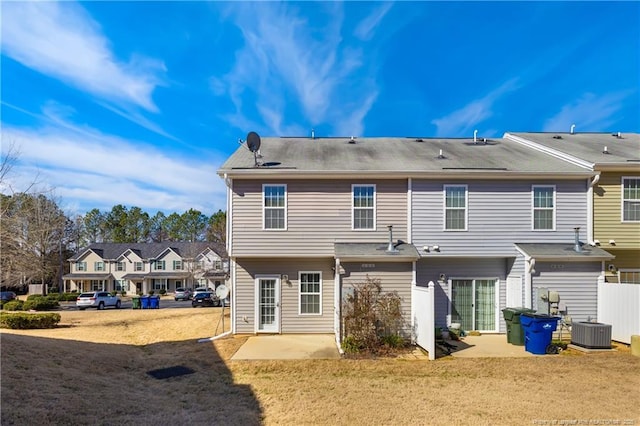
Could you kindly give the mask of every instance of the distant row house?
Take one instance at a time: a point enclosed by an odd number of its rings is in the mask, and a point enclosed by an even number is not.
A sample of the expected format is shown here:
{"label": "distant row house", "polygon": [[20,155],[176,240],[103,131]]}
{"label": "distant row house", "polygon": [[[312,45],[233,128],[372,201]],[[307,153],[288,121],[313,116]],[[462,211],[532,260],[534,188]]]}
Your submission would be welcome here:
{"label": "distant row house", "polygon": [[122,292],[133,294],[165,291],[172,292],[181,287],[207,287],[213,289],[226,282],[228,263],[225,248],[217,244],[208,242],[164,242],[160,243],[93,243],[76,254],[68,260],[70,264],[70,273],[63,276],[64,284],[64,291],[76,291],[80,292],[100,290]]}
{"label": "distant row house", "polygon": [[262,138],[259,156],[242,146],[217,171],[227,184],[227,251],[229,256],[233,333],[334,333],[339,341],[341,300],[353,285],[370,277],[380,279],[384,291],[397,291],[402,299],[408,334],[416,311],[425,309],[412,300],[412,288],[435,283],[435,319],[438,326],[460,323],[465,330],[506,332],[500,311],[507,306],[537,307],[539,288],[559,291],[567,310],[577,322],[596,317],[598,281],[640,283],[640,134],[508,133],[501,138]]}

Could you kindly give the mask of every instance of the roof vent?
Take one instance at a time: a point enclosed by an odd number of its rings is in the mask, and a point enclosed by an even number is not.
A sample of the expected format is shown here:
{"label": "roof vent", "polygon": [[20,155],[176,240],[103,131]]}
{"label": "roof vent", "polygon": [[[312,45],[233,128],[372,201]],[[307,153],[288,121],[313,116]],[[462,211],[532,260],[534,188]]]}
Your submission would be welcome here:
{"label": "roof vent", "polygon": [[575,238],[574,251],[579,253],[582,252],[582,247],[579,240],[579,233],[580,227],[576,227],[574,228],[575,234]]}
{"label": "roof vent", "polygon": [[574,132],[576,125],[574,124],[572,124],[570,129],[570,133],[573,134],[574,134]]}
{"label": "roof vent", "polygon": [[315,132],[313,128],[311,130],[311,139],[315,139]]}
{"label": "roof vent", "polygon": [[556,139],[562,139],[562,136],[560,135],[554,135],[553,138]]}
{"label": "roof vent", "polygon": [[447,158],[443,155],[443,151],[441,148],[439,151],[439,154],[437,158],[439,159],[443,159]]}
{"label": "roof vent", "polygon": [[418,142],[424,142],[422,138],[416,138],[415,141]]}
{"label": "roof vent", "polygon": [[619,139],[623,139],[622,138],[621,132],[618,132],[611,135]]}
{"label": "roof vent", "polygon": [[355,136],[351,136],[350,140],[347,142],[350,144],[355,144],[356,142],[355,138],[353,137]]}
{"label": "roof vent", "polygon": [[477,142],[477,136],[478,130],[474,130],[473,139],[474,143]]}
{"label": "roof vent", "polygon": [[387,253],[397,253],[400,251],[394,246],[393,242],[393,238],[392,231],[393,225],[388,225],[387,227],[389,231],[389,241],[388,246],[386,250]]}
{"label": "roof vent", "polygon": [[609,154],[608,148],[609,147],[605,146],[603,151],[601,152],[604,154]]}

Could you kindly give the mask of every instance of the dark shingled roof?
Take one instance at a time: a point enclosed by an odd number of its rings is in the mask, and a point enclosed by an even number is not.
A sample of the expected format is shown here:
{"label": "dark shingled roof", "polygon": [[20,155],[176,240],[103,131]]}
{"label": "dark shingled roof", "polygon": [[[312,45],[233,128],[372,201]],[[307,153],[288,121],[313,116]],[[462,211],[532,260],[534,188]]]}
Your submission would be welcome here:
{"label": "dark shingled roof", "polygon": [[79,251],[68,260],[72,261],[76,261],[89,250],[93,251],[103,259],[108,260],[115,260],[129,250],[133,251],[143,259],[153,259],[160,255],[166,250],[170,248],[184,258],[194,258],[209,248],[219,255],[223,259],[228,258],[225,247],[220,244],[212,242],[174,242],[169,241],[157,243],[93,243]]}
{"label": "dark shingled roof", "polygon": [[347,261],[350,259],[365,259],[373,261],[404,262],[416,260],[420,257],[418,251],[413,245],[405,243],[394,244],[394,246],[397,252],[391,253],[387,251],[388,243],[334,243],[335,257]]}
{"label": "dark shingled roof", "polygon": [[479,137],[475,143],[472,138],[464,139],[381,137],[379,138],[356,138],[352,144],[348,138],[290,138],[264,137],[260,149],[262,167],[255,167],[254,154],[243,146],[239,147],[218,170],[218,174],[240,175],[250,173],[252,177],[264,174],[301,174],[320,173],[329,175],[334,174],[357,173],[367,171],[383,175],[396,174],[407,176],[431,172],[440,175],[454,175],[462,172],[503,174],[524,173],[555,174],[586,174],[584,169],[527,147],[508,139],[492,138],[485,141]]}
{"label": "dark shingled roof", "polygon": [[574,249],[574,244],[552,243],[517,243],[516,245],[520,250],[534,258],[542,260],[546,259],[553,260],[595,261],[596,260],[609,260],[615,257],[601,248],[581,245],[582,251],[577,253]]}

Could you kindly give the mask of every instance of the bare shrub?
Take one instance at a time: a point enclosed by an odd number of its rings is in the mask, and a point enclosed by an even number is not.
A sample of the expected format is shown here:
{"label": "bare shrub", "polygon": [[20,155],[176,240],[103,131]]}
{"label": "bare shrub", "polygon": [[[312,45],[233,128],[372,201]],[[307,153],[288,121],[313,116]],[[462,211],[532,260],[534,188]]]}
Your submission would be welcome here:
{"label": "bare shrub", "polygon": [[344,332],[343,349],[350,353],[359,352],[378,353],[384,348],[395,348],[404,346],[404,340],[401,335],[404,323],[400,297],[396,291],[382,293],[381,280],[367,276],[365,281],[353,284],[354,289],[353,293],[347,296],[343,304],[343,316]]}

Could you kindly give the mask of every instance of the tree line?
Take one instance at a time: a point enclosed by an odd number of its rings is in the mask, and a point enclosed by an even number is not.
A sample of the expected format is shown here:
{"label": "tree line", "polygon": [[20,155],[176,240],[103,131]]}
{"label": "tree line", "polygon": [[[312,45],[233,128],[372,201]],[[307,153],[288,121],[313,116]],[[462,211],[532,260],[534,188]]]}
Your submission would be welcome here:
{"label": "tree line", "polygon": [[209,217],[196,209],[190,209],[180,214],[175,212],[168,215],[158,212],[152,216],[138,207],[115,206],[109,211],[91,210],[85,214],[71,217],[64,213],[54,198],[43,193],[27,193],[21,192],[9,195],[0,194],[0,287],[5,288],[23,288],[29,284],[41,283],[57,287],[63,274],[68,272],[69,264],[65,261],[79,250],[94,242],[137,243],[172,241],[210,241],[225,245],[226,227],[226,213],[220,210]]}

